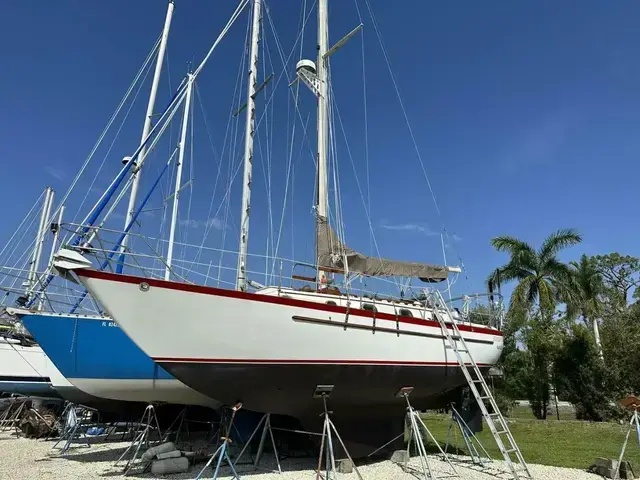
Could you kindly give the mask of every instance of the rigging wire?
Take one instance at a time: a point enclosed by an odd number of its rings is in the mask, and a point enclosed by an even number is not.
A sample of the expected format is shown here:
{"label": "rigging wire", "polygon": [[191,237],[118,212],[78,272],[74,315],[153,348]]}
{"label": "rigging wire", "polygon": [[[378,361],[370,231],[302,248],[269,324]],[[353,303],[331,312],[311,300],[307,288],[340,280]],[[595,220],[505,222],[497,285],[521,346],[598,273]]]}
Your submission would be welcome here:
{"label": "rigging wire", "polygon": [[364,0],[371,19],[372,24],[382,51],[389,74],[403,114],[404,119],[410,135],[416,155],[419,161],[423,175],[427,184],[437,213],[442,226],[443,232],[447,238],[448,242],[453,248],[461,263],[461,267],[465,270],[466,277],[466,270],[460,254],[450,241],[449,234],[445,224],[443,216],[435,194],[435,191],[430,180],[412,128],[408,116],[391,63],[384,41],[369,0]]}
{"label": "rigging wire", "polygon": [[[35,209],[36,209],[43,199],[44,193],[45,191],[43,190],[40,195],[21,222],[0,252],[0,259],[2,259],[2,256],[20,230],[21,230],[28,218],[30,218]],[[6,263],[3,260],[2,263]]]}
{"label": "rigging wire", "polygon": [[[11,267],[6,266],[2,268],[16,268],[20,264],[22,264],[22,269],[26,269],[30,262],[29,256],[35,247],[36,242],[35,235],[28,246],[14,262]],[[7,258],[7,262],[14,256],[18,248],[21,244],[26,234],[33,231],[36,219],[36,215],[33,215],[27,227],[23,231]],[[6,273],[0,282],[1,286],[7,279]],[[14,288],[17,282],[15,278],[10,287]],[[6,297],[0,301],[0,305],[3,305]],[[43,204],[41,208],[45,208]],[[25,278],[21,279],[25,281]]]}
{"label": "rigging wire", "polygon": [[[292,252],[294,252],[294,246],[295,242],[294,233],[294,196],[293,157],[293,152],[295,141],[297,121],[294,118],[292,126],[291,124],[291,105],[292,97],[295,105],[298,105],[299,96],[300,82],[296,82],[295,87],[295,92],[291,95],[287,95],[287,131],[289,131],[291,126],[291,135],[289,144],[285,182],[285,189],[283,197],[283,202],[277,238],[273,252],[273,259],[271,273],[272,277],[275,272],[276,260],[278,255],[288,199],[288,194],[289,186],[291,183],[291,217],[292,221],[291,232],[292,236],[291,245]],[[298,60],[302,59],[302,55],[304,46],[306,21],[307,17],[307,0],[303,0],[298,27],[300,31],[300,44]],[[304,124],[303,131],[306,136],[306,124]]]}
{"label": "rigging wire", "polygon": [[[265,8],[279,57],[283,66],[283,70],[276,82],[274,89],[274,93],[283,75],[288,69],[289,62],[299,42],[300,42],[299,60],[302,58],[302,52],[304,44],[304,34],[306,25],[310,18],[316,4],[315,0],[306,14],[307,1],[305,0],[302,11],[302,24],[289,54],[285,54],[272,18],[270,14],[269,8]],[[306,144],[309,150],[310,155],[316,167],[316,179],[312,196],[311,205],[315,204],[315,199],[317,195],[317,159],[307,133],[308,118],[304,120],[298,104],[299,85],[296,85],[295,93],[291,92],[294,108],[300,121],[301,125],[305,125],[301,142],[301,146]],[[293,224],[294,218],[292,214],[292,247],[295,241],[293,234]],[[278,257],[279,245],[279,240],[277,241],[278,246],[274,253],[274,257]],[[283,216],[287,206],[283,205]],[[292,206],[293,204],[293,193],[292,195]]]}
{"label": "rigging wire", "polygon": [[[159,36],[156,42],[143,63],[110,119],[98,138],[78,173],[76,175],[70,186],[55,210],[52,214],[52,218],[56,218],[61,207],[65,204],[67,199],[82,176],[112,125],[127,101],[132,92],[144,73],[142,84],[148,73],[151,63],[157,52],[161,41],[161,36]],[[72,221],[75,222],[78,214],[83,206],[85,201],[95,182],[95,179],[100,172],[115,141],[115,138],[104,157],[99,168],[98,173],[87,190],[85,196],[75,214]],[[140,89],[140,85],[131,104],[134,104]],[[126,121],[132,106],[130,106],[123,121]],[[117,133],[119,133],[122,126],[121,126]]]}
{"label": "rigging wire", "polygon": [[[221,243],[223,249],[226,245],[227,233],[229,220],[233,223],[231,215],[230,217],[231,200],[230,192],[236,175],[232,175],[235,160],[238,159],[238,172],[242,166],[243,154],[236,155],[240,128],[240,115],[235,115],[235,123],[231,128],[231,144],[228,151],[229,165],[227,175],[227,193],[223,200],[224,207],[223,222],[223,227]],[[235,101],[235,111],[238,111],[242,103],[242,98],[244,86],[244,77],[241,73],[248,61],[249,40],[251,31],[251,17],[249,14],[245,35],[245,40],[242,53],[236,87],[234,91]],[[220,254],[218,264],[218,286],[221,280],[222,270],[223,254]]]}
{"label": "rigging wire", "polygon": [[[363,107],[364,133],[365,167],[367,192],[367,200],[366,204],[367,214],[371,219],[371,202],[370,179],[370,165],[369,146],[368,111],[367,82],[366,78],[365,47],[365,32],[363,28],[360,32],[361,38],[361,51],[362,71]],[[358,0],[354,0],[355,7],[358,15],[359,22],[362,26],[364,23],[358,3]],[[374,242],[375,244],[375,236],[372,230],[371,232],[370,237],[370,248],[371,250]]]}

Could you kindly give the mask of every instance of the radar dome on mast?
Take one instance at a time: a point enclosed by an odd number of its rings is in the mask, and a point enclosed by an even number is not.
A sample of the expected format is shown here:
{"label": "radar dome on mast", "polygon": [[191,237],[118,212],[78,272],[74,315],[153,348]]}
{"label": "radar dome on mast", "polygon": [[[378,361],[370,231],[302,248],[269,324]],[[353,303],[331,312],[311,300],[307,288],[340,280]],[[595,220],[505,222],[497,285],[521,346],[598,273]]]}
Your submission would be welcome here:
{"label": "radar dome on mast", "polygon": [[296,72],[299,72],[301,70],[305,70],[310,73],[315,74],[316,74],[316,65],[314,61],[304,59],[299,61],[296,65]]}

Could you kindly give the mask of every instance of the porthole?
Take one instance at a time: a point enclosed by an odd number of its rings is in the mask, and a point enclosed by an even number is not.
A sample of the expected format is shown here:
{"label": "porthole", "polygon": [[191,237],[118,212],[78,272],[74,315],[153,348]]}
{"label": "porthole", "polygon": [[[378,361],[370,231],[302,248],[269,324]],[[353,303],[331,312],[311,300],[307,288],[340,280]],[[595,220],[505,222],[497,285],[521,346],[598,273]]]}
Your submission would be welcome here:
{"label": "porthole", "polygon": [[373,313],[377,312],[377,309],[373,304],[369,303],[365,303],[362,305],[362,309],[366,311],[375,312]]}

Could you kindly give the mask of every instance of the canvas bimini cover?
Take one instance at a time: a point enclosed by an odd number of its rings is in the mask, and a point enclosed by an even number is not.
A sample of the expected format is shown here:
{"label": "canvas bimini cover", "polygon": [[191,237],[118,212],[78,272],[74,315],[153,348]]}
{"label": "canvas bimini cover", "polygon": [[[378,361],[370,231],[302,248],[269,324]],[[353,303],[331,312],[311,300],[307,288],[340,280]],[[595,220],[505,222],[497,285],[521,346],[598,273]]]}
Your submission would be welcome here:
{"label": "canvas bimini cover", "polygon": [[448,270],[445,266],[390,260],[367,256],[356,251],[343,244],[338,238],[325,218],[317,217],[317,241],[318,267],[336,270],[345,270],[345,258],[347,263],[348,271],[355,272],[370,276],[391,276],[416,277],[425,282],[439,282],[445,280],[448,275]]}

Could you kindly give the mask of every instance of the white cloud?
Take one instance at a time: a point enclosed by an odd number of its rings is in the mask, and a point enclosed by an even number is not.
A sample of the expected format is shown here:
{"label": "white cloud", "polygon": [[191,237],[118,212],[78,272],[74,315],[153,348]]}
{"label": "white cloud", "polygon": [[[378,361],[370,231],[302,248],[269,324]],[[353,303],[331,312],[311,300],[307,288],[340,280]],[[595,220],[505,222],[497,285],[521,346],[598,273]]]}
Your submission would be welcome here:
{"label": "white cloud", "polygon": [[422,234],[426,236],[439,236],[441,233],[433,231],[425,224],[419,223],[389,224],[384,219],[380,225],[382,228],[390,230],[414,232]]}
{"label": "white cloud", "polygon": [[51,166],[45,166],[44,169],[47,173],[56,179],[62,181],[66,179],[66,175],[64,171],[55,167]]}
{"label": "white cloud", "polygon": [[186,227],[197,229],[198,228],[205,228],[209,229],[222,230],[224,227],[222,221],[218,217],[214,218],[211,218],[205,221],[191,219],[187,220],[181,220],[180,223],[181,226]]}

